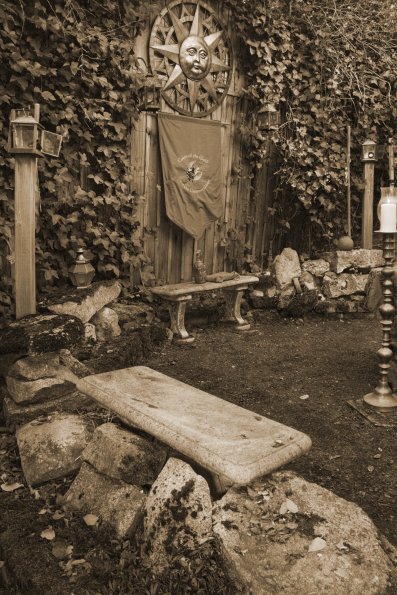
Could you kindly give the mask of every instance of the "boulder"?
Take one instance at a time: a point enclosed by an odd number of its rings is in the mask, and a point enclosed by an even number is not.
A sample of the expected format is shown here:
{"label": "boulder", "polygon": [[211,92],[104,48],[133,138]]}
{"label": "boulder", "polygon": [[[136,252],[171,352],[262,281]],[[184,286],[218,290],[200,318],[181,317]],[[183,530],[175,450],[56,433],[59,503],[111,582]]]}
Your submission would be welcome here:
{"label": "boulder", "polygon": [[181,551],[188,557],[188,551],[196,548],[199,543],[212,536],[212,520],[211,515],[212,507],[209,486],[203,477],[196,474],[188,464],[176,458],[170,458],[152,487],[147,499],[144,523],[144,537],[148,558],[152,567],[157,572],[161,572],[167,565],[169,560],[176,555],[180,555]]}
{"label": "boulder", "polygon": [[71,413],[86,410],[101,409],[97,403],[87,396],[75,390],[63,396],[48,400],[26,405],[18,404],[11,398],[6,395],[3,401],[3,411],[4,417],[8,426],[12,426],[24,424],[43,416],[47,416],[61,412],[67,412]]}
{"label": "boulder", "polygon": [[6,379],[6,383],[8,392],[14,401],[19,404],[30,404],[67,395],[75,390],[75,385],[71,382],[55,378],[43,378],[35,380],[24,380],[8,375]]}
{"label": "boulder", "polygon": [[284,248],[281,253],[274,258],[273,266],[276,283],[279,288],[283,288],[292,283],[292,279],[301,277],[301,269],[299,257],[296,251],[290,248]]}
{"label": "boulder", "polygon": [[43,314],[35,316],[28,316],[11,323],[6,327],[0,330],[0,354],[15,353],[23,355],[38,355],[42,353],[56,351],[63,348],[69,348],[77,344],[83,340],[84,334],[84,327],[80,320],[74,316],[51,314]]}
{"label": "boulder", "polygon": [[82,455],[83,460],[89,463],[99,472],[109,476],[137,486],[151,485],[157,477],[166,460],[167,452],[156,444],[130,431],[123,429],[112,423],[106,423],[97,427],[90,442]]}
{"label": "boulder", "polygon": [[143,325],[150,324],[152,323],[155,317],[155,311],[149,304],[141,303],[131,304],[116,303],[112,305],[112,309],[117,313],[120,326],[129,330],[133,330]]}
{"label": "boulder", "polygon": [[27,483],[31,485],[37,485],[43,482],[64,477],[79,469],[81,462],[81,453],[87,445],[91,437],[93,431],[91,423],[80,416],[66,413],[56,413],[43,419],[34,420],[18,428],[16,432],[16,437],[20,455],[22,468]]}
{"label": "boulder", "polygon": [[330,263],[323,259],[314,259],[312,260],[307,260],[302,263],[301,267],[303,272],[307,272],[316,277],[323,277],[325,273],[327,273],[330,269]]}
{"label": "boulder", "polygon": [[31,381],[46,378],[54,378],[56,375],[56,368],[60,365],[59,352],[48,352],[37,356],[30,356],[19,359],[10,369],[8,375],[12,377]]}
{"label": "boulder", "polygon": [[65,510],[76,510],[96,515],[102,523],[110,527],[114,532],[117,538],[129,537],[133,535],[142,519],[146,496],[137,487],[106,476],[98,472],[87,462],[83,462],[79,472],[65,496],[64,503]]}
{"label": "boulder", "polygon": [[370,269],[383,266],[384,262],[383,257],[383,251],[379,249],[355,249],[357,250],[345,251],[336,251],[324,253],[322,256],[330,265],[331,271],[338,274],[350,269],[356,269],[368,272]]}
{"label": "boulder", "polygon": [[248,591],[260,595],[290,595],[314,593],[318,595],[379,595],[387,593],[390,577],[395,578],[395,568],[383,549],[375,526],[366,514],[355,504],[346,501],[320,486],[308,482],[291,472],[283,471],[273,474],[246,487],[232,488],[214,507],[214,532],[220,540],[224,558],[232,577],[246,584]]}
{"label": "boulder", "polygon": [[91,320],[92,324],[94,324],[96,333],[96,339],[99,341],[108,341],[120,335],[121,333],[121,329],[118,322],[118,316],[116,312],[112,309],[108,307],[104,307],[93,316]]}
{"label": "boulder", "polygon": [[343,273],[339,275],[331,272],[325,275],[323,279],[323,292],[326,297],[331,298],[338,298],[338,297],[351,295],[355,293],[361,293],[365,294],[366,287],[368,279],[368,274],[355,274]]}
{"label": "boulder", "polygon": [[79,318],[83,323],[87,323],[94,315],[105,306],[117,299],[121,291],[121,284],[116,280],[93,283],[89,288],[77,290],[58,301],[54,300],[45,303],[45,307],[51,312],[58,314],[65,314]]}

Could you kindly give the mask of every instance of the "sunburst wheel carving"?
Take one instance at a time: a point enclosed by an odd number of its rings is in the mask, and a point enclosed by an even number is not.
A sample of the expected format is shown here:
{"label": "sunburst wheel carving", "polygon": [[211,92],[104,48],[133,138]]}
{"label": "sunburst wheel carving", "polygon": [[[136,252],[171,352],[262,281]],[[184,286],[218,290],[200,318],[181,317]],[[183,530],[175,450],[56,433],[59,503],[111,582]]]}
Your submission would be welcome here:
{"label": "sunburst wheel carving", "polygon": [[220,19],[209,5],[201,1],[184,2],[180,0],[173,0],[157,17],[152,28],[150,40],[150,62],[152,70],[164,83],[162,94],[166,102],[179,113],[190,116],[201,117],[208,115],[218,107],[225,97],[230,84],[232,72],[232,54],[230,42]]}

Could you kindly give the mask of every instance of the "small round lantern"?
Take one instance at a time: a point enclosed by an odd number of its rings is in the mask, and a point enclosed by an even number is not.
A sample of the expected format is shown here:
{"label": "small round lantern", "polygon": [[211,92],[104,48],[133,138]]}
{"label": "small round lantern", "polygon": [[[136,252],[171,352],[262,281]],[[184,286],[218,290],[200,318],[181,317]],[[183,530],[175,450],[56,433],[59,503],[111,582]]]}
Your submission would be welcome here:
{"label": "small round lantern", "polygon": [[88,260],[84,256],[84,249],[80,247],[77,251],[77,257],[75,262],[69,270],[69,276],[74,286],[78,289],[85,289],[90,285],[95,274],[95,270]]}

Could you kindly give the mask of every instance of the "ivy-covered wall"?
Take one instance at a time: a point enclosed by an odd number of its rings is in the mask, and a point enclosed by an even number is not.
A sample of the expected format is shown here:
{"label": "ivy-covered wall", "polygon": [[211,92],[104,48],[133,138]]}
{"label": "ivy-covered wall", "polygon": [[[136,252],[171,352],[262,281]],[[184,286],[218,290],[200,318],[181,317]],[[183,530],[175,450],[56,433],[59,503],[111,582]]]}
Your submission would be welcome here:
{"label": "ivy-covered wall", "polygon": [[[0,74],[0,106],[3,118],[0,124],[0,235],[4,252],[12,255],[13,229],[13,160],[7,152],[8,120],[11,108],[20,108],[39,103],[41,107],[41,122],[45,128],[63,134],[63,146],[59,158],[39,159],[40,204],[37,222],[37,264],[39,289],[63,280],[79,246],[85,244],[92,254],[95,267],[102,276],[128,275],[128,265],[139,253],[139,241],[134,238],[136,194],[130,186],[128,148],[130,124],[137,112],[136,88],[142,77],[134,62],[133,44],[146,10],[133,1],[128,3],[128,10],[118,0],[20,0],[6,0],[0,3],[0,53],[2,66]],[[5,294],[11,291],[11,279],[2,274],[3,301],[7,301]],[[8,270],[3,261],[3,273]]]}
{"label": "ivy-covered wall", "polygon": [[[135,212],[139,199],[130,183],[128,147],[130,126],[137,114],[137,87],[142,79],[133,54],[134,40],[147,17],[156,15],[157,3],[138,0],[4,0],[0,3],[0,54],[2,66],[0,74],[0,105],[3,116],[0,124],[0,241],[3,251],[0,303],[9,301],[11,282],[3,256],[12,254],[13,220],[13,161],[7,152],[8,118],[11,109],[40,103],[42,125],[65,136],[59,159],[44,158],[39,164],[41,202],[38,220],[37,259],[39,290],[65,281],[67,270],[79,245],[85,244],[93,256],[93,263],[101,275],[128,278],[130,265],[138,262],[141,249]],[[236,57],[247,78],[246,94],[252,101],[253,113],[270,103],[282,110],[282,126],[272,135],[278,154],[278,188],[267,216],[272,218],[274,229],[284,234],[284,243],[288,243],[289,231],[304,213],[311,222],[312,247],[332,247],[332,241],[346,230],[346,139],[348,125],[352,126],[352,201],[354,234],[358,239],[360,229],[362,182],[361,143],[371,137],[383,143],[394,133],[397,111],[397,62],[396,11],[390,0],[219,0],[219,10],[232,9],[235,33],[244,41],[245,52]],[[255,125],[250,131],[252,147],[247,155],[255,172],[267,157],[267,139]]]}
{"label": "ivy-covered wall", "polygon": [[[277,229],[286,231],[285,239],[288,244],[288,230],[304,210],[311,222],[312,247],[333,247],[333,240],[346,231],[346,160],[347,126],[351,125],[352,137],[351,167],[353,235],[359,245],[363,181],[360,145],[369,137],[383,144],[396,132],[397,100],[397,11],[395,3],[390,0],[284,0],[227,0],[227,4],[233,7],[236,27],[247,46],[247,53],[244,57],[248,82],[247,92],[257,110],[269,103],[281,109],[283,124],[272,136],[279,153],[279,183],[272,211]],[[252,159],[260,166],[265,154],[266,142],[258,128],[252,138]],[[381,176],[387,166],[387,158],[379,170]],[[383,174],[383,183],[387,185],[387,176]]]}

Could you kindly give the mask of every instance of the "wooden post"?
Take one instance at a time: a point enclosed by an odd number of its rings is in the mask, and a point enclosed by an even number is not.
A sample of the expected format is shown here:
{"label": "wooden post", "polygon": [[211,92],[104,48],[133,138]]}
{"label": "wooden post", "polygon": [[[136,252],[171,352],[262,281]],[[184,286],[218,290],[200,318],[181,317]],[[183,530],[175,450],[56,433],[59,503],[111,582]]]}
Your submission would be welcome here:
{"label": "wooden post", "polygon": [[364,164],[364,190],[362,210],[362,249],[372,249],[373,241],[373,209],[374,187],[374,178],[375,164],[377,160],[375,156],[376,143],[373,141],[366,141],[363,144],[363,158],[362,160]]}
{"label": "wooden post", "polygon": [[36,313],[36,288],[35,265],[35,191],[37,171],[37,159],[35,155],[21,154],[15,154],[15,284],[16,318],[21,318],[26,315]]}

